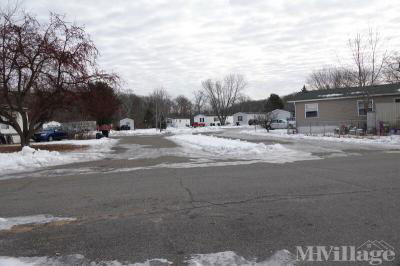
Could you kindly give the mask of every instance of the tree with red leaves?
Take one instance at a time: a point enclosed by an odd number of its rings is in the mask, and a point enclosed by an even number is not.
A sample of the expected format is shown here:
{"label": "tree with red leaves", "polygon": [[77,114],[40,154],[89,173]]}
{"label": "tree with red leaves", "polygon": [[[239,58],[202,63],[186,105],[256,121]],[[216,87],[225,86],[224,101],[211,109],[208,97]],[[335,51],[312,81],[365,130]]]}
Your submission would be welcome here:
{"label": "tree with red leaves", "polygon": [[[14,10],[0,11],[0,123],[12,126],[20,136],[22,146],[29,145],[30,140],[35,131],[39,129],[44,122],[49,120],[55,110],[76,103],[76,94],[87,87],[89,83],[101,80],[113,81],[117,77],[99,72],[96,67],[96,60],[98,52],[94,44],[83,28],[71,23],[66,22],[63,17],[51,13],[48,23],[41,24],[34,16]],[[16,113],[22,118],[22,126],[18,122]]]}

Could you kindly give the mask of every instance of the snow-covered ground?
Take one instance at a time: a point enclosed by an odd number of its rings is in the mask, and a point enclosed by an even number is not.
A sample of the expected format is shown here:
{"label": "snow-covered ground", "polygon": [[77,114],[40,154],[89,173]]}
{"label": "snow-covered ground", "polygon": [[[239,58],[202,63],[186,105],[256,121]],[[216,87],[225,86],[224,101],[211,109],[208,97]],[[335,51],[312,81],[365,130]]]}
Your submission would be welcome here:
{"label": "snow-covered ground", "polygon": [[0,256],[0,266],[60,266],[79,265],[102,266],[151,266],[155,265],[157,266],[172,265],[172,263],[165,259],[155,259],[147,260],[144,262],[134,263],[124,262],[120,262],[116,260],[108,261],[92,261],[79,254],[75,254],[73,255],[64,256],[46,257],[17,257],[19,258],[12,257]]}
{"label": "snow-covered ground", "polygon": [[190,127],[184,128],[174,128],[170,127],[160,132],[160,130],[155,128],[147,129],[125,130],[127,131],[116,131],[112,130],[109,135],[113,137],[126,136],[143,136],[150,135],[148,136],[154,135],[175,134],[187,134],[196,133],[217,132],[221,131],[224,129],[221,127],[206,127],[188,128]]}
{"label": "snow-covered ground", "polygon": [[40,214],[42,215],[27,216],[15,217],[0,218],[0,231],[3,230],[8,230],[12,228],[13,226],[31,224],[43,224],[62,221],[74,221],[77,219],[73,218],[59,217],[55,217],[51,215],[44,215]]}
{"label": "snow-covered ground", "polygon": [[190,157],[198,158],[230,160],[241,160],[245,161],[254,160],[266,162],[277,163],[293,162],[294,161],[312,159],[317,159],[309,153],[292,150],[280,144],[275,144],[267,145],[263,143],[257,143],[235,139],[222,138],[213,136],[181,134],[168,137],[167,138],[181,146],[182,146],[184,152]]}
{"label": "snow-covered ground", "polygon": [[255,260],[248,260],[232,251],[228,251],[215,253],[205,254],[200,254],[192,255],[190,259],[185,262],[190,266],[210,265],[231,266],[284,266],[282,265],[288,266],[295,265],[295,256],[287,250],[281,250],[276,252],[273,256],[266,260],[258,262],[254,259]]}
{"label": "snow-covered ground", "polygon": [[44,144],[59,144],[82,145],[86,145],[90,148],[74,151],[62,152],[42,150],[38,150],[30,147],[24,147],[21,152],[7,153],[0,153],[0,179],[7,179],[7,174],[31,170],[45,167],[84,161],[98,160],[105,157],[107,153],[111,151],[112,146],[116,144],[118,140],[106,138],[101,139],[83,140],[68,140],[55,142],[41,143]]}
{"label": "snow-covered ground", "polygon": [[[18,257],[20,258],[0,256],[0,265],[3,266],[56,266],[77,265],[108,266],[159,266],[172,265],[172,262],[165,259],[153,259],[142,262],[130,263],[132,262],[120,262],[115,260],[109,261],[91,261],[82,255],[74,254],[74,255],[51,257]],[[259,262],[255,259],[248,260],[232,251],[204,254],[195,254],[190,256],[184,263],[189,266],[212,266],[214,265],[223,266],[288,266],[295,265],[295,256],[287,250],[280,250],[273,254],[269,259]]]}
{"label": "snow-covered ground", "polygon": [[275,138],[279,138],[295,140],[311,140],[326,141],[346,143],[356,144],[377,145],[394,146],[400,147],[400,135],[384,136],[356,136],[348,135],[339,137],[336,135],[329,135],[331,136],[323,135],[315,135],[293,134],[288,134],[286,129],[276,130],[271,130],[268,132],[264,129],[250,130],[249,129],[240,131],[241,134],[244,134],[256,136],[263,136]]}

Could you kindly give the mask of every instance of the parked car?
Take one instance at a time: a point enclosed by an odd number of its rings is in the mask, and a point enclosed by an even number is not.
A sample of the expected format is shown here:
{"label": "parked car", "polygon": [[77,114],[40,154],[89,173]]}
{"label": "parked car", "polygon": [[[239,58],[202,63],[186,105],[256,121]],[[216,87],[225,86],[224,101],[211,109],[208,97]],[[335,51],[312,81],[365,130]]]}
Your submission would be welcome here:
{"label": "parked car", "polygon": [[122,125],[120,128],[120,130],[123,130],[121,131],[126,130],[131,130],[130,126],[128,125]]}
{"label": "parked car", "polygon": [[275,120],[272,120],[270,126],[271,129],[286,129],[288,126],[288,121],[279,119]]}
{"label": "parked car", "polygon": [[60,129],[46,129],[42,131],[34,134],[33,138],[36,142],[45,141],[49,141],[66,139],[67,137],[67,136],[66,132],[65,132]]}

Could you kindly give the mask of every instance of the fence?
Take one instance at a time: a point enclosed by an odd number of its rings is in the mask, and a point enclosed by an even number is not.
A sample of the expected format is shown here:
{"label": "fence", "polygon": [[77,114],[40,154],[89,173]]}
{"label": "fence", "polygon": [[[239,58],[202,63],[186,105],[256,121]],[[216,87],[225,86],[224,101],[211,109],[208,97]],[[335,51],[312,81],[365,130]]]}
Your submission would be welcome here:
{"label": "fence", "polygon": [[300,133],[309,135],[318,134],[328,135],[335,134],[341,134],[339,135],[348,134],[352,134],[356,135],[365,134],[367,131],[367,119],[361,120],[340,120],[334,121],[336,120],[328,121],[304,121],[297,124],[297,132]]}

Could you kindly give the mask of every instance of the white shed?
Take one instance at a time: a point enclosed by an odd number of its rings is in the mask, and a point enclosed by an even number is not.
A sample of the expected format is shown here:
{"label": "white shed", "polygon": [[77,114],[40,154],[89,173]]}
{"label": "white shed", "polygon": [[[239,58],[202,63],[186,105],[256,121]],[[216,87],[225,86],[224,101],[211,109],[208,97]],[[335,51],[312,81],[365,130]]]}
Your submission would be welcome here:
{"label": "white shed", "polygon": [[134,120],[129,118],[123,118],[125,119],[121,119],[119,124],[120,128],[122,126],[129,126],[131,130],[134,130]]}
{"label": "white shed", "polygon": [[167,127],[180,128],[190,127],[190,119],[186,118],[167,118]]}

